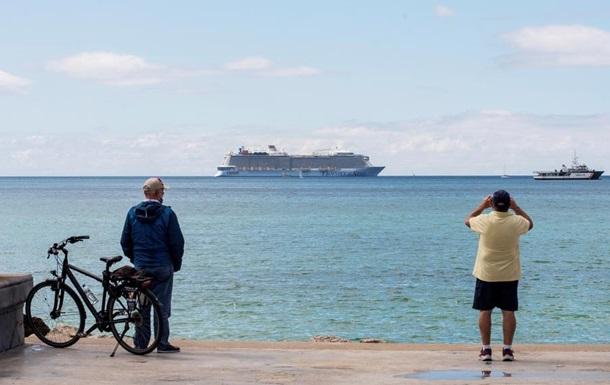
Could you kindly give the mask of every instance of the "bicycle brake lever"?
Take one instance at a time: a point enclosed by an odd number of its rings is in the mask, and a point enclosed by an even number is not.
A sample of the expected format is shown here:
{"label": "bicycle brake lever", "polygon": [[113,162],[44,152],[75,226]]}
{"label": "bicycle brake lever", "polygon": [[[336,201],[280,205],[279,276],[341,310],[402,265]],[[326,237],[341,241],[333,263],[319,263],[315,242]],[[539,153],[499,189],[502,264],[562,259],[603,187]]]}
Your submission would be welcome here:
{"label": "bicycle brake lever", "polygon": [[47,254],[48,252],[47,259],[51,258],[50,257],[50,255],[58,255],[57,246],[58,246],[57,243],[54,243],[52,247],[49,248]]}

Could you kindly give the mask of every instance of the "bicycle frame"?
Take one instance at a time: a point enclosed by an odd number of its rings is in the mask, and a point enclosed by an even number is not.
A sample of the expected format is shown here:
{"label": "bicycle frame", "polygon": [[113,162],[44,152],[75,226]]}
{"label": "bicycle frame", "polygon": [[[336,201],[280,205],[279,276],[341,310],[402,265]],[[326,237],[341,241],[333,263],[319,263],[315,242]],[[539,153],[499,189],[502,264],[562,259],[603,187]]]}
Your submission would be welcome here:
{"label": "bicycle frame", "polygon": [[[68,251],[63,249],[64,257],[61,274],[58,276],[56,270],[51,273],[56,277],[59,285],[65,284],[67,277],[77,292],[81,300],[95,319],[95,323],[83,334],[88,335],[97,328],[101,331],[107,331],[105,329],[109,323],[106,310],[107,302],[107,298],[109,291],[110,283],[108,267],[102,272],[102,277],[73,265],[68,262]],[[73,271],[73,270],[78,272],[95,280],[102,284],[103,290],[100,310],[96,309],[93,303],[90,301]],[[63,295],[61,292],[59,301],[61,306],[63,299]]]}

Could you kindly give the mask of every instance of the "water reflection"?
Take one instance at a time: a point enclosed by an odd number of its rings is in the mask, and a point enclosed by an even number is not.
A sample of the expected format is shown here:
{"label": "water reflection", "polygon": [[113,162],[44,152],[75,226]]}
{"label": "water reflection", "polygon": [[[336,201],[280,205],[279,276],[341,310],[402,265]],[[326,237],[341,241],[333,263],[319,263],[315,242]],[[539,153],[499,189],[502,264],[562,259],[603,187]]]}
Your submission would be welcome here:
{"label": "water reflection", "polygon": [[527,379],[546,380],[554,380],[558,379],[565,380],[573,380],[574,382],[593,381],[610,381],[610,372],[599,370],[549,371],[527,371],[516,373],[501,371],[494,371],[490,369],[483,369],[481,370],[447,370],[429,371],[405,374],[396,377],[412,379],[439,381],[447,381],[483,379],[492,378],[510,378],[517,377],[521,380]]}
{"label": "water reflection", "polygon": [[[481,373],[481,378],[494,377],[501,377],[498,375],[492,375],[492,371],[490,370],[482,370]],[[502,373],[502,377],[512,377],[512,373],[504,372],[500,372]]]}

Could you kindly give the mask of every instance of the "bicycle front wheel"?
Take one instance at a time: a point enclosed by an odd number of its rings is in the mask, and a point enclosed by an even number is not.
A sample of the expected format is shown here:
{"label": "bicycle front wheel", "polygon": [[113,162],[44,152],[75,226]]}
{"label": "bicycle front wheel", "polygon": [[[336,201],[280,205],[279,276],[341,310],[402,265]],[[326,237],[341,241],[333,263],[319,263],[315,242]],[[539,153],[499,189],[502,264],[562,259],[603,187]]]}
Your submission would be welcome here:
{"label": "bicycle front wheel", "polygon": [[148,289],[144,289],[129,287],[123,287],[120,291],[120,295],[111,297],[108,304],[108,308],[111,330],[116,340],[126,350],[134,354],[142,355],[152,352],[158,345],[161,332],[161,324],[160,320],[161,308],[157,298]]}
{"label": "bicycle front wheel", "polygon": [[51,346],[60,348],[67,347],[77,342],[83,332],[85,323],[85,311],[82,302],[71,288],[56,281],[47,281],[38,284],[31,290],[26,300],[26,319],[35,335],[43,342]]}

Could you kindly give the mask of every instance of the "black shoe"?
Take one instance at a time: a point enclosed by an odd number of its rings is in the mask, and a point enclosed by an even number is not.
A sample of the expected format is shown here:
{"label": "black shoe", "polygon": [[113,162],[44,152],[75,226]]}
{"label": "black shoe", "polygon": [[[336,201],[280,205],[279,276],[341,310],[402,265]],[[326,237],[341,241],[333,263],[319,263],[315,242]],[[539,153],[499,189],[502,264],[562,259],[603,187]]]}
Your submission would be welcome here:
{"label": "black shoe", "polygon": [[172,345],[171,344],[167,344],[169,345],[158,346],[157,351],[159,353],[176,353],[180,352],[180,348]]}

